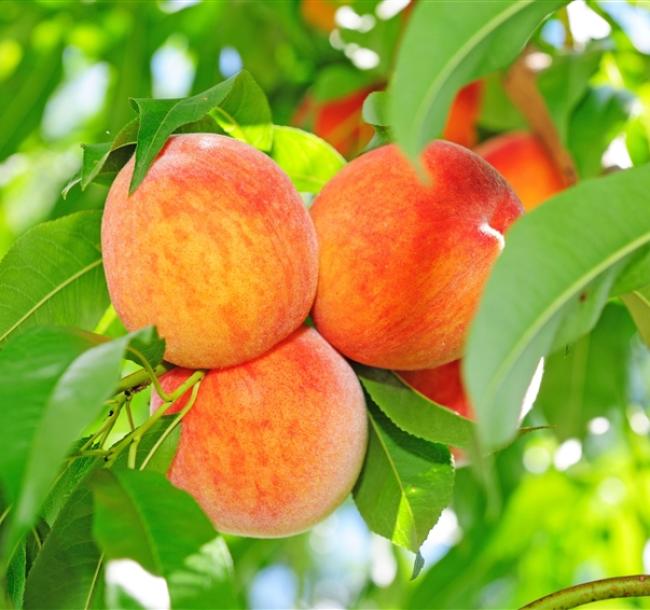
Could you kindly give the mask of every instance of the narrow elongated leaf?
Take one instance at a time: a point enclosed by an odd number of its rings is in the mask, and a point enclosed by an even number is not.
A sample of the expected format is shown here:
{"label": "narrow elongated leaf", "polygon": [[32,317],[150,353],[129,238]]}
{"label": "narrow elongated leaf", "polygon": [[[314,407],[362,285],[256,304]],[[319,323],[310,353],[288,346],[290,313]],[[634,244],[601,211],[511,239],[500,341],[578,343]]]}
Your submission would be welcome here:
{"label": "narrow elongated leaf", "polygon": [[139,125],[139,121],[136,117],[121,129],[111,143],[104,143],[84,145],[84,153],[81,174],[81,188],[85,189],[91,182],[97,181],[101,174],[107,183],[130,158],[136,142]]}
{"label": "narrow elongated leaf", "polygon": [[441,133],[450,106],[454,96],[461,86],[479,77],[508,65],[522,49],[525,43],[545,17],[566,2],[561,0],[540,2],[535,0],[506,0],[499,2],[458,2],[454,0],[439,0],[435,2],[420,2],[416,5],[398,55],[396,70],[389,86],[388,119],[398,143],[410,157],[417,158],[419,152],[429,141]]}
{"label": "narrow elongated leaf", "polygon": [[270,151],[274,135],[273,131],[271,110],[266,97],[262,89],[247,71],[242,71],[234,77],[232,88],[223,100],[211,113],[223,130],[230,135],[264,151]]}
{"label": "narrow elongated leaf", "polygon": [[640,289],[629,293],[621,297],[632,317],[641,337],[646,344],[650,346],[650,285]]}
{"label": "narrow elongated leaf", "polygon": [[544,97],[545,101],[561,140],[566,143],[568,134],[569,120],[576,106],[584,96],[587,89],[590,78],[598,69],[604,50],[603,45],[595,44],[581,53],[566,53],[555,56],[551,67],[541,72],[537,81],[537,85]]}
{"label": "narrow elongated leaf", "polygon": [[582,337],[566,349],[561,349],[546,359],[543,381],[535,405],[545,413],[547,420],[561,440],[573,437],[583,438],[587,433],[587,424],[593,418],[606,414],[609,409],[626,407],[627,401],[626,389],[631,342],[634,326],[628,314],[621,305],[612,303],[606,307],[600,320],[592,332]]}
{"label": "narrow elongated leaf", "polygon": [[72,608],[82,609],[103,607],[103,591],[104,587],[103,564],[100,551],[92,536],[93,506],[91,493],[85,488],[80,488],[68,500],[54,524],[27,578],[25,594],[25,610],[38,610]]}
{"label": "narrow elongated leaf", "polygon": [[356,367],[361,383],[372,399],[397,427],[410,434],[431,442],[449,444],[459,447],[473,447],[474,426],[472,422],[449,409],[435,403],[411,389],[389,371],[364,367]]}
{"label": "narrow elongated leaf", "polygon": [[14,608],[22,608],[23,602],[26,578],[26,546],[23,540],[19,545],[8,568],[6,580],[8,594]]}
{"label": "narrow elongated leaf", "polygon": [[139,126],[137,140],[135,166],[129,190],[134,191],[144,178],[148,169],[169,136],[184,125],[198,121],[210,112],[226,132],[246,139],[249,143],[263,149],[270,148],[272,137],[272,128],[271,115],[267,100],[259,87],[247,72],[243,71],[238,74],[197,95],[182,99],[134,99],[133,103],[139,114]]}
{"label": "narrow elongated leaf", "polygon": [[370,426],[368,451],[363,469],[354,491],[354,499],[364,519],[371,530],[412,551],[417,551],[438,519],[441,512],[450,502],[453,487],[454,475],[449,452],[445,446],[427,442],[407,434],[392,424],[388,418],[372,404],[369,409]]}
{"label": "narrow elongated leaf", "polygon": [[[41,510],[41,515],[50,526],[54,524],[60,512],[90,472],[99,465],[103,461],[96,457],[85,457],[72,460],[68,463],[66,463],[61,471],[57,476],[55,483],[45,501]],[[71,453],[78,451],[88,438],[86,437],[74,444],[70,452]]]}
{"label": "narrow elongated leaf", "polygon": [[[477,413],[479,434],[487,447],[497,447],[509,441],[516,431],[520,405],[539,359],[550,351],[568,315],[576,316],[581,303],[589,300],[583,291],[614,268],[623,269],[630,256],[650,242],[650,208],[645,204],[650,186],[650,165],[595,180],[587,181],[559,195],[519,220],[508,232],[506,248],[494,267],[470,333],[465,363],[465,376],[471,399]],[[564,340],[568,342],[577,339],[565,333]],[[575,327],[585,332],[584,323]]]}
{"label": "narrow elongated leaf", "polygon": [[86,426],[95,420],[119,379],[121,364],[128,344],[135,339],[153,343],[160,341],[151,327],[97,346],[93,335],[55,328],[36,327],[8,342],[0,354],[0,454],[0,478],[8,499],[14,506],[1,542],[0,567],[4,567],[16,544],[32,524],[54,481],[64,457]]}
{"label": "narrow elongated leaf", "polygon": [[233,608],[238,606],[232,583],[232,563],[225,544],[191,496],[171,485],[164,475],[149,471],[116,470],[112,471],[103,470],[95,473],[91,483],[95,499],[94,536],[108,559],[131,558],[151,572],[165,577],[168,583],[173,608]]}
{"label": "narrow elongated leaf", "polygon": [[345,165],[345,159],[329,144],[320,138],[312,134],[296,128],[285,126],[274,126],[273,133],[273,145],[270,155],[289,176],[293,182],[297,190],[301,192],[318,193],[323,186]]}
{"label": "narrow elongated leaf", "polygon": [[85,211],[38,225],[19,238],[0,262],[0,344],[11,336],[37,324],[51,324],[77,326],[83,328],[92,329],[101,317],[109,303],[100,250],[100,233],[101,211]]}
{"label": "narrow elongated leaf", "polygon": [[[594,177],[600,174],[602,170],[602,155],[624,124],[629,115],[632,105],[633,98],[629,92],[622,90],[616,90],[609,87],[597,87],[589,90],[575,110],[570,120],[568,132],[568,146],[580,176],[584,178]],[[599,130],[593,130],[593,125],[599,125]]]}
{"label": "narrow elongated leaf", "polygon": [[643,288],[647,285],[650,278],[650,247],[646,247],[638,250],[636,254],[631,257],[629,264],[626,265],[617,277],[611,291],[611,296],[621,296],[630,292]]}

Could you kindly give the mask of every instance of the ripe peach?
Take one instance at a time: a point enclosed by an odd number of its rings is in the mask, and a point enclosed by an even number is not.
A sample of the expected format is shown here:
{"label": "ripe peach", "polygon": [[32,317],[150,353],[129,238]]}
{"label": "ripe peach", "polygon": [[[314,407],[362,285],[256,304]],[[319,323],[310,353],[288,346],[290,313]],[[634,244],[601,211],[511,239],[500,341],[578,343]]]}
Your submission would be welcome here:
{"label": "ripe peach", "polygon": [[550,197],[564,188],[564,182],[562,176],[545,147],[539,138],[531,134],[520,132],[513,132],[494,137],[482,143],[475,148],[475,152],[480,155],[501,173],[511,185],[521,200],[526,210],[530,211]]}
{"label": "ripe peach", "polygon": [[167,342],[166,358],[175,364],[196,368],[213,368],[238,364],[257,357],[295,330],[304,320],[314,299],[317,277],[317,241],[311,220],[290,180],[271,159],[243,142],[215,134],[190,134],[171,137],[132,196],[127,195],[134,164],[133,158],[118,174],[108,194],[102,225],[102,247],[109,292],[118,314],[129,330],[154,323]]}
{"label": "ripe peach", "polygon": [[[345,499],[358,477],[366,449],[367,423],[363,393],[351,366],[313,329],[303,327],[258,359],[239,366],[209,372],[202,382],[195,404],[181,423],[180,443],[169,473],[171,482],[192,494],[221,531],[255,537],[289,536],[307,529],[326,516]],[[192,372],[185,369],[175,369],[162,377],[162,386],[169,391],[179,386]],[[178,410],[187,401],[187,394],[173,409]],[[160,405],[160,399],[154,394],[152,409]]]}
{"label": "ripe peach", "polygon": [[397,375],[408,385],[431,400],[454,411],[463,416],[472,419],[475,415],[465,392],[460,370],[461,360],[455,360],[439,367],[415,371],[396,371]]}
{"label": "ripe peach", "polygon": [[347,157],[353,156],[362,150],[370,141],[374,132],[373,127],[365,123],[362,118],[362,109],[364,101],[368,94],[376,89],[376,87],[368,87],[335,99],[322,102],[315,99],[311,94],[307,94],[297,109],[292,119],[292,123],[303,128],[312,130],[315,134],[328,142],[342,154]]}
{"label": "ripe peach", "polygon": [[305,21],[317,29],[327,33],[331,32],[336,26],[335,18],[336,12],[341,3],[336,0],[301,0],[300,5],[300,11]]}
{"label": "ripe peach", "polygon": [[461,89],[456,96],[451,106],[443,132],[443,138],[466,147],[472,147],[476,144],[477,138],[476,124],[480,111],[484,86],[482,81],[474,81]]}
{"label": "ripe peach", "polygon": [[438,366],[461,357],[466,333],[491,267],[504,245],[503,231],[522,213],[521,204],[505,181],[486,162],[466,148],[444,141],[435,141],[426,148],[421,158],[429,183],[422,183],[414,169],[394,144],[380,147],[352,161],[327,184],[316,199],[311,211],[321,248],[318,291],[312,314],[318,331],[343,354],[362,363],[383,368],[413,370]]}

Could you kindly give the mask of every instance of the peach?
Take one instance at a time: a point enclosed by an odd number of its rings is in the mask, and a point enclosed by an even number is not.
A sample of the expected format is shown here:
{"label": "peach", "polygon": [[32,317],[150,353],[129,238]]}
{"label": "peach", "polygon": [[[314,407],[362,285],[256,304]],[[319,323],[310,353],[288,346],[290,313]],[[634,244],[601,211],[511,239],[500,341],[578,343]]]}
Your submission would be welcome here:
{"label": "peach", "polygon": [[306,319],[316,290],[318,257],[315,230],[301,199],[290,180],[270,158],[245,143],[217,134],[186,134],[170,138],[136,191],[129,197],[128,190],[135,160],[131,159],[119,173],[108,194],[102,225],[102,247],[106,276],[112,301],[125,326],[130,330],[154,323],[167,343],[165,358],[175,364],[192,368],[214,368],[239,364],[262,354],[293,331]]}
{"label": "peach", "polygon": [[347,157],[353,156],[362,150],[370,141],[374,132],[374,128],[364,122],[362,116],[363,103],[368,94],[376,89],[376,87],[368,87],[338,98],[321,102],[315,99],[311,94],[307,94],[297,109],[292,120],[293,124],[312,130],[315,134],[328,142],[342,154]]}
{"label": "peach", "polygon": [[531,134],[522,132],[513,132],[494,137],[482,143],[475,148],[475,152],[480,155],[501,173],[510,184],[521,200],[526,210],[530,211],[564,188],[564,182],[561,174],[547,150],[539,138]]}
{"label": "peach", "polygon": [[415,371],[396,371],[397,375],[409,386],[421,394],[440,405],[444,406],[467,418],[473,419],[474,413],[464,389],[461,373],[461,360],[456,360],[439,367]]}
{"label": "peach", "polygon": [[300,11],[304,20],[317,29],[325,33],[331,32],[336,26],[335,16],[337,10],[341,4],[338,0],[301,0],[300,5]]}
{"label": "peach", "polygon": [[[289,536],[304,531],[325,517],[346,498],[359,475],[367,444],[367,421],[363,393],[351,366],[313,329],[304,326],[260,358],[239,366],[208,372],[198,392],[196,402],[182,421],[179,447],[168,474],[171,482],[193,495],[220,531],[255,537]],[[161,378],[162,385],[168,392],[179,386],[192,372],[185,369],[174,369]],[[187,393],[172,409],[177,411],[187,401]],[[156,408],[162,401],[154,394],[151,408]]]}
{"label": "peach", "polygon": [[476,144],[477,138],[476,124],[480,111],[484,86],[482,81],[474,81],[461,89],[456,96],[451,106],[443,132],[443,138],[466,147],[472,147]]}
{"label": "peach", "polygon": [[394,145],[380,147],[352,161],[329,182],[317,197],[311,211],[320,244],[319,284],[312,314],[318,330],[334,347],[353,360],[382,368],[414,370],[439,366],[460,357],[470,321],[493,263],[503,247],[505,230],[523,211],[517,197],[499,174],[477,155],[465,148],[445,141],[435,141],[426,148],[420,158],[429,183],[423,183],[410,163]]}

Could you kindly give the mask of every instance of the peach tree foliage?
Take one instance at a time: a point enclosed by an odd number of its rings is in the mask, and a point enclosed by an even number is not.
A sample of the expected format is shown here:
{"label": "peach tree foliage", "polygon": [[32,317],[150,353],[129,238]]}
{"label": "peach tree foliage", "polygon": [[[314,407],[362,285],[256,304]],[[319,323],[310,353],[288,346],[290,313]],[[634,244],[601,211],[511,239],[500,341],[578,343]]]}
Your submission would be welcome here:
{"label": "peach tree foliage", "polygon": [[[228,546],[190,496],[170,485],[164,476],[178,441],[178,417],[154,415],[105,447],[119,413],[127,413],[140,392],[165,371],[164,344],[152,327],[125,335],[118,326],[101,324],[109,302],[102,270],[99,242],[100,212],[88,210],[36,226],[17,241],[0,263],[0,578],[4,585],[2,605],[31,608],[100,607],[117,594],[105,588],[103,573],[107,559],[130,558],[168,582],[172,608],[206,608],[243,606],[242,593],[235,588]],[[519,405],[540,358],[580,340],[595,327],[609,298],[623,296],[642,332],[649,328],[648,291],[650,212],[646,202],[650,169],[646,166],[588,181],[558,196],[516,224],[491,277],[470,335],[464,373],[478,418],[476,424],[412,392],[388,371],[357,367],[369,407],[370,440],[364,469],[353,494],[356,505],[371,530],[416,553],[452,496],[454,471],[447,444],[466,448],[489,480],[489,461],[480,457],[511,442],[517,434]],[[462,84],[509,66],[544,18],[564,2],[515,1],[475,4],[460,22],[456,2],[419,3],[406,33],[386,95],[374,94],[366,105],[366,116],[383,138],[392,138],[413,158],[440,131],[453,96]],[[274,158],[302,192],[315,194],[345,163],[324,141],[304,131],[272,124],[271,107],[253,78],[245,71],[199,94],[179,100],[135,99],[136,116],[110,142],[85,145],[81,175],[69,188],[85,188],[92,182],[109,183],[133,152],[137,160],[131,188],[135,190],[170,134],[197,131],[227,134],[259,148]],[[591,104],[592,90],[583,104],[573,99],[553,110],[555,120],[564,126],[583,177],[595,175],[593,149],[581,149],[579,135],[603,107]],[[563,60],[539,85],[549,100],[562,94],[563,71],[589,74],[588,57]],[[439,50],[425,53],[434,39]],[[572,110],[579,120],[568,122]],[[493,114],[495,125],[505,119]]]}

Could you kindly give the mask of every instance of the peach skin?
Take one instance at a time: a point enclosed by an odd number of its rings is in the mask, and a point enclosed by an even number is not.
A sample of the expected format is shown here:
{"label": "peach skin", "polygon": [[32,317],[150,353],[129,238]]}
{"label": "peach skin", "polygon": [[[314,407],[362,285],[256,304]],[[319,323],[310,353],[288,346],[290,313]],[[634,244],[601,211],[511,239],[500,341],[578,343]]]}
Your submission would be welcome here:
{"label": "peach skin", "polygon": [[[347,497],[359,475],[367,444],[367,419],[363,394],[356,376],[349,365],[314,329],[303,327],[258,359],[235,367],[209,371],[199,389],[195,404],[182,421],[179,447],[168,474],[172,483],[193,495],[220,531],[254,537],[272,537],[289,536],[304,531],[328,515]],[[164,389],[170,391],[179,386],[193,371],[175,368],[160,379]],[[178,410],[186,403],[189,392],[171,409]],[[161,404],[160,398],[153,394],[152,410]]]}
{"label": "peach skin", "polygon": [[421,158],[429,184],[421,182],[414,168],[395,145],[380,147],[352,161],[328,183],[318,196],[311,210],[320,245],[319,285],[312,314],[317,329],[336,348],[348,357],[365,364],[382,368],[412,370],[435,367],[459,358],[462,354],[467,330],[492,265],[504,245],[504,231],[523,211],[520,202],[502,177],[488,164],[470,150],[445,141],[435,141],[426,148]]}
{"label": "peach skin", "polygon": [[514,132],[497,136],[485,141],[475,148],[475,152],[481,156],[500,172],[510,184],[519,197],[526,210],[530,211],[564,188],[563,178],[543,144],[538,137],[528,133],[520,132]]}
{"label": "peach skin", "polygon": [[245,143],[217,134],[186,134],[170,138],[135,193],[127,195],[134,164],[132,158],[118,174],[108,194],[102,225],[102,249],[110,297],[125,326],[130,330],[154,323],[167,343],[165,358],[175,364],[192,368],[214,368],[239,364],[261,355],[303,323],[312,304],[316,288],[318,256],[315,230],[301,199],[290,180],[270,158]]}

